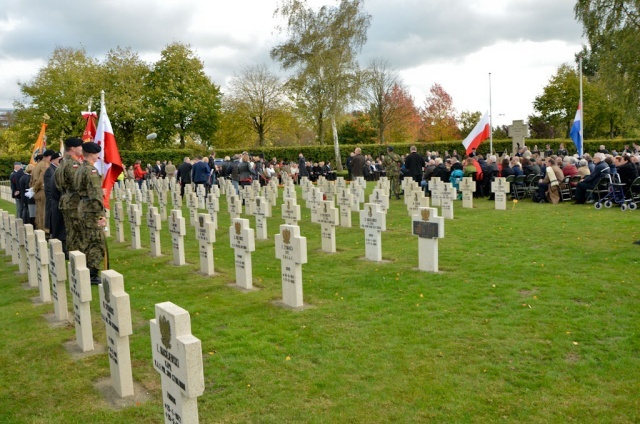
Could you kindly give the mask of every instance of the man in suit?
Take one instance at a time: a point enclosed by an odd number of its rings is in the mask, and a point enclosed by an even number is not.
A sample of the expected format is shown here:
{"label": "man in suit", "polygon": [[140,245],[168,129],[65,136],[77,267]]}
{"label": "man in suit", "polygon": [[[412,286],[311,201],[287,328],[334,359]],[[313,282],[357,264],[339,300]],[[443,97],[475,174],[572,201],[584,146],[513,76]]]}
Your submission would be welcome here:
{"label": "man in suit", "polygon": [[51,221],[52,209],[53,207],[58,208],[57,200],[54,207],[53,202],[53,191],[55,187],[55,181],[54,177],[55,171],[58,168],[61,157],[60,153],[56,152],[51,156],[49,168],[44,172],[44,189],[46,201],[45,202],[44,229],[46,234],[51,234]]}
{"label": "man in suit", "polygon": [[178,166],[177,173],[177,180],[181,187],[181,196],[185,197],[184,196],[184,187],[192,182],[191,176],[192,170],[192,165],[189,157],[185,157],[183,163]]}
{"label": "man in suit", "polygon": [[20,193],[18,185],[21,177],[24,175],[24,171],[21,162],[14,162],[14,169],[10,176],[10,184],[12,196],[16,203],[16,217],[20,218],[22,215],[22,202],[20,198]]}
{"label": "man in suit", "polygon": [[34,197],[36,205],[36,218],[35,223],[36,229],[44,230],[46,199],[44,189],[44,175],[50,164],[50,160],[55,151],[48,149],[43,153],[43,157],[34,168],[31,177],[30,183],[34,193]]}
{"label": "man in suit", "polygon": [[426,164],[424,159],[421,155],[417,153],[417,149],[416,146],[410,146],[410,154],[406,156],[405,161],[405,167],[407,171],[409,176],[414,179],[417,183],[421,183],[424,168]]}

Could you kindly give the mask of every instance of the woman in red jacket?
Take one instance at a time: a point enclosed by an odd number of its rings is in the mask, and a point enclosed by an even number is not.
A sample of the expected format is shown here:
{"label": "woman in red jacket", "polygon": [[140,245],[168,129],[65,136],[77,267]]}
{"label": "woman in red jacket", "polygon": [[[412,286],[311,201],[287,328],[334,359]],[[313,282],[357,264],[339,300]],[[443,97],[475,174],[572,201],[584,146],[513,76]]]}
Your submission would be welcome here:
{"label": "woman in red jacket", "polygon": [[137,159],[134,165],[134,178],[138,185],[141,190],[142,183],[144,180],[145,176],[148,172],[141,168],[141,161]]}

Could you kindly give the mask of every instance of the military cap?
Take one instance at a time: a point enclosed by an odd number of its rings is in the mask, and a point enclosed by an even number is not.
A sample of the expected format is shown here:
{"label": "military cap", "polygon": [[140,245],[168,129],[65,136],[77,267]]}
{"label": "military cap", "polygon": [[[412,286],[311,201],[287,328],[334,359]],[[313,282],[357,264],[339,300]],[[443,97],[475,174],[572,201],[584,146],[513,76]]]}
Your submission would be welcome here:
{"label": "military cap", "polygon": [[82,146],[83,152],[88,153],[100,153],[102,149],[101,150],[101,146],[94,142],[87,142],[82,144]]}
{"label": "military cap", "polygon": [[62,155],[61,156],[60,152],[55,152],[51,157],[51,161],[52,161],[61,157]]}
{"label": "military cap", "polygon": [[69,138],[64,141],[65,148],[66,147],[68,148],[73,147],[78,147],[82,145],[83,144],[83,140],[79,138],[75,137],[71,138]]}
{"label": "military cap", "polygon": [[43,157],[48,157],[53,155],[54,153],[55,155],[55,151],[50,149],[48,149],[43,153]]}

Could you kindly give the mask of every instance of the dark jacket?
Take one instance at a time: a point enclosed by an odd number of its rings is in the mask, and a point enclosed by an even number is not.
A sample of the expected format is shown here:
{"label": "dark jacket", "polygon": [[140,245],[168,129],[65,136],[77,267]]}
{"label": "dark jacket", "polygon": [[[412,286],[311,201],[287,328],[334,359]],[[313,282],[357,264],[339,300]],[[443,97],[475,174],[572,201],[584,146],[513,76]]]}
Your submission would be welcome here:
{"label": "dark jacket", "polygon": [[204,161],[200,161],[195,163],[192,167],[192,181],[197,184],[202,184],[207,183],[211,170],[208,164]]}
{"label": "dark jacket", "polygon": [[409,175],[413,177],[420,176],[421,178],[423,171],[424,166],[425,168],[425,160],[421,155],[416,152],[413,152],[406,156],[405,161],[405,166]]}
{"label": "dark jacket", "polygon": [[192,164],[191,164],[187,162],[183,162],[177,169],[177,176],[178,182],[182,184],[183,185],[190,184],[192,181],[191,176],[192,172]]}
{"label": "dark jacket", "polygon": [[[19,187],[18,187],[20,179],[24,175],[24,171],[22,168],[17,171],[12,172],[10,176],[10,182],[12,198],[16,199],[20,199]],[[14,193],[18,192],[18,194]]]}

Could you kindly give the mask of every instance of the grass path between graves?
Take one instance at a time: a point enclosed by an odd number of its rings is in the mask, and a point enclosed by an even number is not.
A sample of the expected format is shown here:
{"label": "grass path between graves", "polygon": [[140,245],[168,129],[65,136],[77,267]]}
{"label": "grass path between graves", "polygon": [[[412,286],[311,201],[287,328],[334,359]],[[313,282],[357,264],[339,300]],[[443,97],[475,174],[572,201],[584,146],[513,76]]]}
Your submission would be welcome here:
{"label": "grass path between graves", "polygon": [[[616,208],[598,211],[588,206],[535,204],[524,200],[505,211],[494,211],[492,202],[477,198],[475,209],[464,209],[456,202],[455,219],[446,221],[445,238],[439,241],[440,274],[417,271],[417,239],[410,234],[411,222],[403,202],[392,200],[382,244],[384,263],[364,261],[364,236],[354,212],[352,229],[337,228],[337,254],[321,253],[320,226],[309,222],[309,211],[302,206],[301,235],[308,237],[308,262],[303,268],[305,310],[293,312],[274,303],[281,298],[280,265],[275,256],[273,237],[281,223],[279,205],[268,222],[269,241],[256,241],[253,263],[255,292],[242,292],[230,286],[234,279],[233,252],[229,246],[227,204],[221,197],[215,254],[216,277],[199,276],[198,246],[187,212],[186,267],[171,266],[170,235],[164,222],[162,232],[163,258],[150,258],[148,230],[142,227],[142,250],[131,250],[125,224],[126,244],[118,244],[110,237],[111,268],[124,275],[125,288],[131,299],[134,334],[130,337],[134,379],[149,392],[153,401],[120,410],[111,410],[93,383],[110,375],[107,353],[74,361],[62,345],[75,338],[74,327],[51,328],[42,315],[54,312],[52,304],[34,306],[31,300],[38,292],[21,288],[27,278],[0,252],[0,423],[163,423],[160,377],[152,368],[149,327],[156,303],[171,301],[190,312],[193,334],[202,341],[206,390],[198,402],[201,423],[363,423],[432,422],[631,423],[640,421],[640,245],[640,212],[622,212]],[[105,333],[94,286],[92,308],[94,341],[105,345]],[[13,212],[13,206],[0,200],[0,207]]]}

